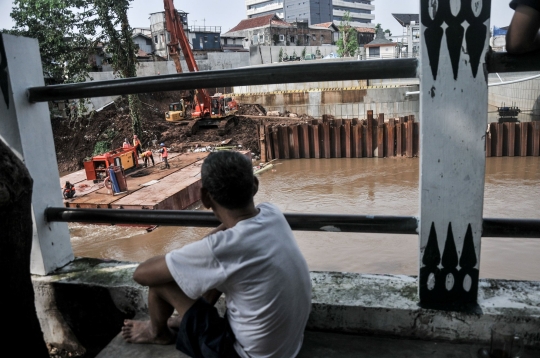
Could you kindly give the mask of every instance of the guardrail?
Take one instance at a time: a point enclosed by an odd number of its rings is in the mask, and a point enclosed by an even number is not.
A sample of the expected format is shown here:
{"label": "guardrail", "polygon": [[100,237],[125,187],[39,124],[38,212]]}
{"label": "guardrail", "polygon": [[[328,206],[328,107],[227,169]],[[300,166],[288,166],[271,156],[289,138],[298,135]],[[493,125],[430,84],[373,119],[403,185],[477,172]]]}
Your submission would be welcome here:
{"label": "guardrail", "polygon": [[[29,101],[34,102],[120,95],[140,93],[179,90],[189,90],[195,88],[207,88],[270,84],[369,79],[414,78],[418,77],[417,72],[418,58],[407,58],[405,59],[390,59],[363,61],[315,62],[311,63],[301,62],[295,64],[263,66],[214,71],[208,71],[168,75],[120,79],[116,80],[36,87],[29,88],[27,92]],[[511,56],[504,53],[488,53],[487,58],[487,69],[489,73],[520,72],[535,71],[540,70],[540,52],[520,56]]]}
{"label": "guardrail", "polygon": [[[209,227],[215,227],[219,225],[219,221],[212,212],[176,210],[129,210],[121,209],[117,210],[89,209],[47,208],[44,213],[48,222],[71,222],[121,224],[136,224],[174,226]],[[323,214],[285,213],[285,217],[292,229],[298,231],[348,232],[359,233],[377,233],[418,235],[418,218],[401,216],[370,216]],[[540,220],[488,218],[484,218],[483,223],[483,237],[540,238]]]}

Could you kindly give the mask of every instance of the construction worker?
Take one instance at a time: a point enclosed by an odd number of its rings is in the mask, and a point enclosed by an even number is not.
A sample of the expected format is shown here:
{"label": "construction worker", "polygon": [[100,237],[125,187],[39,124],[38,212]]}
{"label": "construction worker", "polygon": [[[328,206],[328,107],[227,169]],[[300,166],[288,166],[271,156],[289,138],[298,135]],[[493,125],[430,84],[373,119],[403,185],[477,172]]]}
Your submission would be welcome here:
{"label": "construction worker", "polygon": [[144,167],[147,167],[147,163],[148,165],[150,160],[152,161],[152,166],[156,165],[155,164],[152,151],[150,150],[147,151],[143,152],[142,155],[141,155],[144,161]]}
{"label": "construction worker", "polygon": [[67,180],[63,189],[63,195],[65,199],[70,199],[74,197],[75,193],[75,186],[68,181]]}
{"label": "construction worker", "polygon": [[142,154],[141,143],[136,134],[135,136],[134,134],[133,139],[133,147],[135,147],[138,154]]}
{"label": "construction worker", "polygon": [[122,148],[127,149],[125,148],[130,148],[131,146],[128,140],[128,138],[125,138]]}
{"label": "construction worker", "polygon": [[170,169],[170,165],[168,163],[168,150],[163,143],[160,144],[161,149],[159,151],[161,154],[162,161],[165,163],[165,167],[162,169]]}

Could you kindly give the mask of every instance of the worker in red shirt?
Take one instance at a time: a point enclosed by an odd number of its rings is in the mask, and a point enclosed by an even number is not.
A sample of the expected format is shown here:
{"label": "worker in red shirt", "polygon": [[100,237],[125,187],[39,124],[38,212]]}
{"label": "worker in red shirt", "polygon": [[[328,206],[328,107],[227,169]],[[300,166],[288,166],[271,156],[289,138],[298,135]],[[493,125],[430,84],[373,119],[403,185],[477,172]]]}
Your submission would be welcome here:
{"label": "worker in red shirt", "polygon": [[141,143],[136,134],[135,136],[134,134],[133,139],[133,147],[135,147],[137,153],[142,154]]}
{"label": "worker in red shirt", "polygon": [[161,148],[159,152],[161,153],[162,160],[165,164],[165,167],[162,169],[170,169],[170,166],[168,162],[168,150],[165,146],[164,143],[161,143],[160,146]]}
{"label": "worker in red shirt", "polygon": [[131,146],[127,138],[125,138],[122,148],[126,149],[131,147]]}
{"label": "worker in red shirt", "polygon": [[152,151],[150,150],[143,152],[142,157],[144,161],[144,167],[147,167],[147,163],[148,165],[150,160],[152,161],[152,166],[156,165],[155,164]]}

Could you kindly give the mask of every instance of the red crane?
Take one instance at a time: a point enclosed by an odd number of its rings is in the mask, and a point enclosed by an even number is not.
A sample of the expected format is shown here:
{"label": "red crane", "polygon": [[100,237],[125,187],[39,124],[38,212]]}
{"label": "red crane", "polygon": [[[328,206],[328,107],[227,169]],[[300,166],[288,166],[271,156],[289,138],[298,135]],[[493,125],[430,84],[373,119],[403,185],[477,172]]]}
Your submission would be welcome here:
{"label": "red crane", "polygon": [[[234,114],[238,108],[238,103],[231,98],[226,98],[220,95],[210,96],[206,90],[201,88],[195,90],[195,109],[190,113],[193,120],[189,125],[191,133],[195,133],[199,126],[213,126],[218,125],[218,134],[226,134],[229,122],[237,124],[237,119]],[[184,30],[184,24],[179,14],[176,10],[174,6],[173,0],[164,0],[166,29],[170,34],[170,42],[167,44],[170,56],[174,61],[177,73],[183,73],[180,61],[180,51],[181,49],[190,72],[198,72],[199,70],[188,40]],[[165,114],[168,121],[178,121],[186,118],[186,109],[183,101],[169,105],[171,110]]]}

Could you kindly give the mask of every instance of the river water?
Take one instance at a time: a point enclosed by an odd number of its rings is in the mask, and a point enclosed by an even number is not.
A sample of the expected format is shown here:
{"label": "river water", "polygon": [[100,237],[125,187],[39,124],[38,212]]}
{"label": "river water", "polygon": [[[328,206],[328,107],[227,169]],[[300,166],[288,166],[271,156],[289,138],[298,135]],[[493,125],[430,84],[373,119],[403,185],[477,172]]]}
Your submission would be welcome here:
{"label": "river water", "polygon": [[[408,216],[417,215],[419,210],[419,160],[403,158],[291,160],[278,162],[274,170],[260,174],[260,189],[255,198],[257,203],[267,201],[274,203],[285,212],[353,214],[360,215],[397,215]],[[295,236],[311,270],[339,271],[365,273],[383,273],[416,275],[418,271],[418,237],[414,235],[371,234],[304,232],[295,231]],[[152,256],[162,254],[203,237],[209,228],[161,227],[150,233],[138,228],[95,225],[69,224],[75,256],[140,262]],[[517,218],[540,218],[540,157],[499,158],[487,158],[484,212],[484,217]],[[540,239],[482,238],[480,276],[487,278],[540,280]]]}

